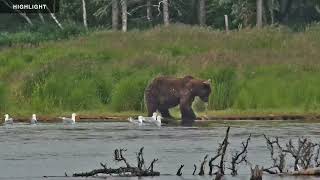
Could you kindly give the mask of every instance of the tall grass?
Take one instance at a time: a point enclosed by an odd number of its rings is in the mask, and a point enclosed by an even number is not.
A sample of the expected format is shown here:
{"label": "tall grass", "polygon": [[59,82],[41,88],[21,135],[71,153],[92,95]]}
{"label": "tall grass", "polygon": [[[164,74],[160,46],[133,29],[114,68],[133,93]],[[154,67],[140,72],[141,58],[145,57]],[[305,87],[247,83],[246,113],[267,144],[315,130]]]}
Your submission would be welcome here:
{"label": "tall grass", "polygon": [[116,111],[133,111],[131,110],[139,111],[143,111],[145,110],[144,101],[144,91],[146,87],[149,80],[149,77],[142,74],[135,74],[135,75],[122,79],[114,88],[112,92],[111,108]]}
{"label": "tall grass", "polygon": [[[291,111],[316,112],[320,111],[320,51],[319,25],[312,25],[304,32],[294,33],[282,28],[247,29],[227,34],[221,31],[215,31],[205,28],[198,28],[186,26],[158,27],[145,31],[134,31],[126,33],[103,31],[90,33],[84,36],[67,40],[40,42],[38,46],[33,46],[28,48],[17,46],[3,49],[0,53],[0,81],[9,86],[0,85],[0,102],[9,102],[10,106],[0,107],[12,112],[33,111],[48,113],[55,111],[61,112],[78,111],[144,111],[144,91],[148,83],[153,78],[160,75],[179,76],[192,75],[200,78],[212,80],[212,93],[208,105],[208,110],[224,110],[245,111],[249,110],[262,111],[269,109],[279,111]],[[194,108],[202,112],[205,108],[202,102],[196,102]]]}
{"label": "tall grass", "polygon": [[210,99],[209,104],[209,109],[220,110],[226,109],[231,107],[232,106],[237,95],[237,82],[236,75],[234,70],[229,68],[223,68],[214,73],[212,77],[211,77],[213,81],[212,90],[213,92]]}
{"label": "tall grass", "polygon": [[37,45],[41,42],[42,42],[50,40],[57,40],[66,39],[83,34],[85,34],[85,30],[79,26],[71,24],[65,24],[63,30],[59,29],[55,26],[44,26],[40,25],[33,27],[34,28],[24,30],[24,31],[12,33],[5,32],[1,32],[0,35],[0,47],[7,46],[12,46],[18,44],[22,44]]}
{"label": "tall grass", "polygon": [[7,99],[6,95],[7,96],[5,87],[4,83],[0,81],[0,112],[6,111],[5,110],[7,106]]}

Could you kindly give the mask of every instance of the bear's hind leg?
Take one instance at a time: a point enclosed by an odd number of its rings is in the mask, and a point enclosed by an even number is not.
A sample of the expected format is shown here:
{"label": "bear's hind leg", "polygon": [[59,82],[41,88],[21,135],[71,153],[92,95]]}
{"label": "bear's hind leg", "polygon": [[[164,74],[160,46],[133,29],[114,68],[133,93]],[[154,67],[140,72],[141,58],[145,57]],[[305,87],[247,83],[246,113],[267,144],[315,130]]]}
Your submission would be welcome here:
{"label": "bear's hind leg", "polygon": [[153,113],[157,111],[157,105],[153,103],[147,103],[147,105],[148,117],[150,117],[154,114]]}

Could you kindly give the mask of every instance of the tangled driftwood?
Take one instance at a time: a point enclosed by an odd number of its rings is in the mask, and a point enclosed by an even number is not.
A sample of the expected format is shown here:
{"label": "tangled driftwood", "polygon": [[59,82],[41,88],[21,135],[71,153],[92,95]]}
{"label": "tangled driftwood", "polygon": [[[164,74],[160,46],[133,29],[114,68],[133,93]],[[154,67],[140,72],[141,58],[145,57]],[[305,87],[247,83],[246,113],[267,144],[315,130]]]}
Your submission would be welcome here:
{"label": "tangled driftwood", "polygon": [[[306,138],[299,138],[295,144],[291,139],[285,144],[285,148],[280,144],[278,136],[273,140],[264,135],[265,140],[266,138],[267,145],[271,155],[271,159],[273,160],[273,166],[262,170],[270,174],[293,175],[320,175],[320,165],[319,161],[320,145],[316,143],[314,143],[310,140]],[[294,165],[293,163],[294,171],[289,171],[286,167],[286,159],[287,155],[291,155],[294,160]],[[278,152],[278,155],[275,155],[275,152]]]}
{"label": "tangled driftwood", "polygon": [[[228,127],[224,138],[221,144],[219,144],[216,155],[215,155],[208,161],[208,159],[209,155],[206,155],[200,165],[200,169],[198,175],[203,176],[205,173],[205,166],[208,162],[209,169],[209,175],[216,175],[216,180],[221,179],[224,174],[225,176],[226,164],[225,166],[226,160],[226,154],[229,143],[228,141],[229,137],[230,127]],[[235,152],[232,157],[231,163],[231,167],[228,167],[229,171],[230,169],[232,175],[237,175],[237,165],[238,165],[243,162],[247,162],[246,157],[247,159],[247,150],[251,136],[251,134],[250,134],[246,141],[242,143],[242,149],[239,151],[235,151]],[[192,174],[195,175],[197,168],[197,167],[194,163],[194,170]],[[177,174],[182,175],[181,173],[181,169],[182,167],[181,166],[178,170]],[[220,162],[219,160],[217,164],[213,163],[220,158]],[[216,168],[216,172],[212,172],[215,170]]]}
{"label": "tangled driftwood", "polygon": [[[300,138],[295,142],[291,139],[286,143],[281,143],[278,137],[271,138],[263,135],[266,141],[267,147],[270,151],[270,155],[273,165],[268,168],[259,168],[259,166],[255,166],[255,168],[251,168],[251,175],[250,180],[261,180],[264,172],[271,174],[294,176],[304,175],[320,176],[320,162],[319,158],[320,154],[320,144],[312,142],[312,141],[306,138]],[[220,180],[225,175],[226,170],[230,170],[230,174],[234,176],[238,175],[238,166],[242,163],[247,163],[251,165],[251,163],[247,161],[248,148],[251,137],[251,133],[246,140],[241,143],[241,150],[231,150],[231,160],[228,161],[226,154],[229,143],[229,137],[230,127],[228,127],[225,134],[224,140],[220,143],[215,155],[210,158],[208,154],[204,157],[199,166],[199,171],[197,174],[201,176],[205,175],[205,168],[207,164],[209,167],[208,175],[216,175],[214,180]],[[121,176],[159,176],[161,172],[154,171],[154,165],[159,159],[153,159],[147,169],[146,167],[143,152],[144,148],[142,147],[136,154],[137,166],[132,166],[127,160],[123,154],[128,150],[124,149],[114,149],[114,161],[119,162],[123,162],[126,166],[115,168],[107,167],[107,164],[100,163],[101,168],[92,170],[88,172],[76,173],[72,175],[75,177],[85,177],[102,175]],[[294,169],[290,171],[287,169],[286,160],[289,157],[294,159],[293,167]],[[183,173],[181,172],[185,165],[183,163],[178,169],[176,175],[180,177]],[[197,166],[195,163],[192,175],[196,175],[197,170]],[[227,168],[225,163],[229,163]]]}
{"label": "tangled driftwood", "polygon": [[[251,180],[258,180],[262,179],[263,171],[270,174],[289,175],[320,175],[320,162],[319,158],[320,154],[320,145],[312,142],[306,138],[299,138],[295,144],[291,139],[285,145],[281,145],[278,137],[270,138],[265,135],[263,135],[266,141],[267,147],[270,152],[270,156],[273,163],[272,167],[266,168],[260,168],[256,165],[254,169],[251,168]],[[234,150],[231,156],[231,160],[229,161],[225,158],[227,150],[229,143],[228,141],[229,137],[230,127],[228,127],[224,138],[222,142],[219,146],[217,150],[216,155],[208,160],[208,155],[206,155],[200,165],[199,171],[198,175],[203,176],[205,173],[205,166],[208,162],[209,170],[209,175],[216,175],[215,179],[220,179],[225,173],[226,169],[231,170],[230,174],[234,176],[238,175],[238,166],[242,163],[247,163],[252,164],[247,161],[248,148],[251,137],[251,133],[246,140],[241,143],[242,146],[240,150]],[[291,156],[294,160],[294,171],[289,171],[286,167],[286,157]],[[184,166],[183,164],[178,170],[177,175],[181,176],[182,172],[181,170]],[[194,169],[192,174],[195,175],[198,167],[194,164]],[[230,166],[226,168],[226,163],[230,163]],[[214,162],[219,159],[218,163]],[[215,173],[213,171],[216,169]]]}
{"label": "tangled driftwood", "polygon": [[123,163],[127,166],[123,167],[115,168],[109,168],[108,169],[107,164],[99,163],[102,168],[93,170],[88,172],[76,173],[73,174],[73,177],[85,177],[96,176],[100,174],[108,175],[125,176],[159,176],[161,172],[154,171],[154,163],[158,161],[158,159],[153,159],[153,160],[148,168],[145,168],[145,163],[143,155],[143,148],[144,150],[143,146],[137,154],[137,167],[131,166],[127,160],[124,156],[123,153],[127,151],[126,149],[115,149],[114,154],[114,160],[118,162],[125,162]]}

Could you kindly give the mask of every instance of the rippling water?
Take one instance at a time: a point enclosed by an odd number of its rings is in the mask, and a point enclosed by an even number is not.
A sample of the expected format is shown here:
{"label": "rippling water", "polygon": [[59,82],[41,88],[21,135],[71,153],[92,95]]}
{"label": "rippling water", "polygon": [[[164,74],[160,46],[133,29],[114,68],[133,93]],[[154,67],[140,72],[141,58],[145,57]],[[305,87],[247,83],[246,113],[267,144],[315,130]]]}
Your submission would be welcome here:
{"label": "rippling water", "polygon": [[[266,122],[249,121],[243,122],[225,122],[221,121],[213,124],[208,128],[163,127],[159,129],[154,127],[137,127],[127,123],[79,123],[74,126],[64,126],[60,124],[40,124],[35,126],[31,126],[26,124],[16,124],[12,126],[0,126],[0,179],[43,179],[42,176],[61,176],[66,172],[70,175],[75,172],[81,172],[97,168],[99,168],[99,162],[107,163],[109,167],[118,165],[112,161],[113,150],[116,148],[127,148],[128,150],[125,154],[133,165],[136,163],[135,153],[141,146],[145,147],[145,158],[148,164],[153,158],[160,158],[154,169],[160,171],[163,175],[159,177],[147,178],[141,179],[166,180],[197,179],[211,180],[213,178],[209,176],[200,177],[191,175],[193,170],[193,164],[200,164],[205,154],[214,155],[218,145],[222,141],[227,125],[232,127],[230,133],[231,151],[235,148],[239,149],[241,141],[245,140],[250,133],[252,133],[252,139],[249,145],[249,162],[267,167],[271,165],[270,156],[269,152],[266,147],[265,141],[262,135],[263,133],[270,136],[279,136],[283,141],[300,136],[305,136],[315,140],[320,138],[320,124],[315,122],[307,123],[272,121]],[[238,177],[227,176],[226,180],[241,179],[245,180],[249,179],[249,166],[243,165],[240,169]],[[185,164],[182,177],[174,176],[180,164]],[[280,178],[276,176],[264,176],[264,179],[293,179],[288,177]],[[295,180],[311,179],[318,179],[314,178],[300,177]],[[107,178],[110,179],[139,179],[137,178]],[[49,178],[52,179],[72,179],[70,178]]]}

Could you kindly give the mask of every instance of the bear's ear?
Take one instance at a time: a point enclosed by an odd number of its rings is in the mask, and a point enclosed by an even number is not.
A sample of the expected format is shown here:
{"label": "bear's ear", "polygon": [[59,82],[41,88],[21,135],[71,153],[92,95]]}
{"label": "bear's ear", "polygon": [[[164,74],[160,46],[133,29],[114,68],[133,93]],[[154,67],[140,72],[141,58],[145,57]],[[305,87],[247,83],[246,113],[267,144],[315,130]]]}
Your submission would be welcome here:
{"label": "bear's ear", "polygon": [[211,84],[211,79],[209,79],[205,81],[202,83],[209,85]]}

